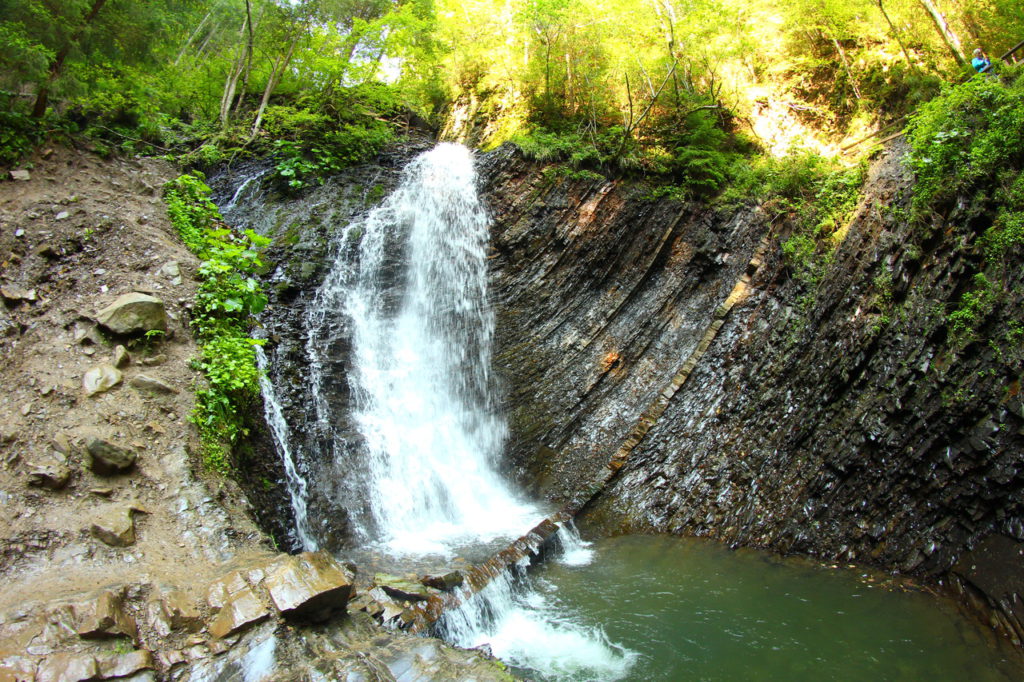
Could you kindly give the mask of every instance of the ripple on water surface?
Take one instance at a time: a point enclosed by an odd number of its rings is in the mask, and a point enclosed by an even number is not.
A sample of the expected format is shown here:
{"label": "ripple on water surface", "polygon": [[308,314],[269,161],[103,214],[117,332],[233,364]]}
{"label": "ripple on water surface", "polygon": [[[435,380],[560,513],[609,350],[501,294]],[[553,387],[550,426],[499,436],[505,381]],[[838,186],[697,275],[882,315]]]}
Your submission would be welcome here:
{"label": "ripple on water surface", "polygon": [[[593,562],[548,564],[534,576],[536,590],[543,595],[547,613],[571,613],[576,626],[600,629],[603,640],[636,655],[620,679],[649,680],[969,680],[1024,680],[1024,661],[1017,651],[959,613],[953,605],[926,594],[879,587],[863,570],[823,568],[807,561],[787,560],[750,550],[732,551],[716,543],[672,537],[627,536],[593,542]],[[591,669],[572,673],[557,661],[545,663],[520,653],[530,645],[515,642],[520,672],[534,679],[602,679]],[[557,623],[536,638],[557,653]]]}

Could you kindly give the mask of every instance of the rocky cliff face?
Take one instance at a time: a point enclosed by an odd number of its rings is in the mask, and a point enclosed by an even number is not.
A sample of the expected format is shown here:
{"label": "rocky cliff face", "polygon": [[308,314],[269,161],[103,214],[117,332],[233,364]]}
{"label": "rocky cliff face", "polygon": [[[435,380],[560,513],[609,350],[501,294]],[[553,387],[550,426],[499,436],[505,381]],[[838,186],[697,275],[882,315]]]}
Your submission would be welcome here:
{"label": "rocky cliff face", "polygon": [[[639,187],[559,178],[504,151],[484,161],[485,191],[494,212],[494,276],[501,346],[497,364],[505,379],[513,432],[509,461],[521,478],[549,498],[566,502],[606,468],[613,453],[628,441],[629,457],[583,515],[585,521],[606,531],[664,531],[712,536],[731,542],[940,576],[954,567],[965,583],[984,589],[993,607],[1003,600],[1004,631],[1022,633],[1013,606],[1022,571],[1021,432],[1024,422],[1019,385],[1022,353],[1005,323],[1021,305],[1019,267],[1007,268],[1001,300],[979,324],[979,341],[960,347],[949,338],[948,319],[978,268],[977,238],[990,222],[985,210],[965,200],[933,217],[931,226],[914,227],[903,217],[913,185],[896,146],[875,162],[860,207],[820,284],[812,291],[792,278],[778,246],[787,233],[787,216],[769,216],[756,209],[724,212],[645,200]],[[755,255],[762,237],[768,238],[745,299],[734,307],[678,392],[667,391],[661,415],[645,424],[638,442],[626,440],[645,410],[666,388],[711,327],[716,310]],[[972,546],[1001,548],[964,559]]]}

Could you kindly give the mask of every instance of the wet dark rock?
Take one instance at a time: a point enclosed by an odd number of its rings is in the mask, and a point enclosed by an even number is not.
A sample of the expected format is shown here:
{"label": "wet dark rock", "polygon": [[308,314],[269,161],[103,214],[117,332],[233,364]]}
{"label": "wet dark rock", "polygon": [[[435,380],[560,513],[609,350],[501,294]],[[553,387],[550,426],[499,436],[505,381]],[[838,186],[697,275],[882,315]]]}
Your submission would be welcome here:
{"label": "wet dark rock", "polygon": [[325,620],[335,613],[344,611],[353,588],[353,575],[328,553],[322,552],[305,552],[299,555],[282,558],[267,568],[264,584],[275,606],[281,614],[287,617],[314,620]]}
{"label": "wet dark rock", "polygon": [[464,577],[461,571],[456,570],[440,575],[429,575],[421,578],[421,583],[426,586],[440,590],[448,591],[456,588],[462,585],[464,581]]}
{"label": "wet dark rock", "polygon": [[391,597],[398,600],[419,601],[427,601],[431,594],[426,585],[413,581],[382,573],[377,573],[374,577],[374,584],[380,588]]}

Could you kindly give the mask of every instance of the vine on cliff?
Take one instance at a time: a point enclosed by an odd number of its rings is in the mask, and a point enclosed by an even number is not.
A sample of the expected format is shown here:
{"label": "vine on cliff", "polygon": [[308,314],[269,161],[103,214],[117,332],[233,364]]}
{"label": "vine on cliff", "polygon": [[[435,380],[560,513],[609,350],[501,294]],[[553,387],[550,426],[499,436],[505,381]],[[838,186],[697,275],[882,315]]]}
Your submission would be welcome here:
{"label": "vine on cliff", "polygon": [[239,236],[226,227],[215,205],[209,200],[210,190],[200,172],[177,177],[165,185],[165,198],[171,220],[185,244],[204,261],[199,268],[200,285],[193,305],[192,324],[201,348],[201,356],[194,364],[205,375],[207,387],[196,391],[196,405],[190,419],[199,429],[203,461],[210,468],[225,474],[231,471],[230,451],[240,438],[248,433],[246,418],[250,407],[260,397],[259,374],[254,347],[263,341],[249,337],[249,329],[256,315],[265,307],[267,299],[260,284],[252,277],[262,265],[258,254],[271,241],[249,230]]}

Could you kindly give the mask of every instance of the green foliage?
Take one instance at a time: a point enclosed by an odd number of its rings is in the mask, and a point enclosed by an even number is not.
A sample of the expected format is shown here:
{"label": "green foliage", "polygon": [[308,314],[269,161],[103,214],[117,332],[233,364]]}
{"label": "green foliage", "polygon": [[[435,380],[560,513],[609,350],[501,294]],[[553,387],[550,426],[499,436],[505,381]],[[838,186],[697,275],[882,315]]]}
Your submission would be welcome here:
{"label": "green foliage", "polygon": [[984,273],[977,273],[973,279],[973,288],[963,294],[959,307],[947,316],[950,330],[949,334],[955,345],[962,346],[975,337],[977,329],[984,319],[993,309],[997,301],[997,294],[994,286]]}
{"label": "green foliage", "polygon": [[353,165],[364,162],[376,155],[388,143],[394,139],[393,126],[380,115],[395,116],[401,108],[393,91],[385,87],[362,86],[335,93],[330,99],[318,102],[304,101],[296,105],[279,105],[268,107],[265,116],[264,137],[274,141],[266,148],[275,158],[275,177],[285,189],[295,190],[322,182],[327,177]]}
{"label": "green foliage", "polygon": [[193,307],[192,324],[201,347],[201,357],[194,366],[203,372],[208,386],[196,392],[196,406],[191,418],[199,429],[203,459],[207,466],[222,473],[230,472],[230,449],[248,430],[246,419],[248,408],[260,397],[259,376],[254,347],[263,342],[249,337],[248,331],[254,316],[263,310],[267,301],[261,286],[253,276],[263,266],[258,254],[270,241],[250,230],[239,236],[224,225],[215,205],[209,199],[210,191],[199,172],[177,177],[165,185],[165,199],[170,217],[186,245],[204,260],[199,267],[200,284]]}
{"label": "green foliage", "polygon": [[0,111],[0,164],[13,164],[29,154],[41,141],[43,137],[43,128],[40,122],[18,112],[8,111],[9,112]]}
{"label": "green foliage", "polygon": [[1009,87],[998,78],[980,75],[965,83],[945,88],[942,95],[922,106],[912,119],[908,135],[912,147],[911,164],[917,176],[913,206],[919,215],[936,205],[961,193],[978,189],[988,191],[998,171],[1012,162],[1018,162],[1024,152],[1024,83],[1019,79]]}

